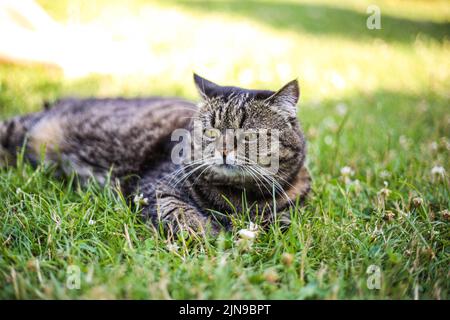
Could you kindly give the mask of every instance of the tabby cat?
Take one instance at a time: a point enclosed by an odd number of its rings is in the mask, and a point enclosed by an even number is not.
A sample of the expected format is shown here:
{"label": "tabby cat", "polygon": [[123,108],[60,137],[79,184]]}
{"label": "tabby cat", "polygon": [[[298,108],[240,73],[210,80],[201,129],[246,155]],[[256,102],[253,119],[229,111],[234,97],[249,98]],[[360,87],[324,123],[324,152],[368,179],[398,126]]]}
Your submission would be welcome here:
{"label": "tabby cat", "polygon": [[[194,81],[202,99],[198,106],[182,99],[155,97],[146,98],[82,99],[67,98],[58,101],[52,106],[40,112],[14,118],[0,123],[0,163],[14,163],[18,151],[24,148],[26,159],[34,165],[38,164],[43,154],[45,162],[55,165],[59,174],[66,175],[75,172],[82,184],[93,178],[103,185],[107,181],[118,181],[124,193],[141,206],[144,217],[174,233],[180,231],[217,233],[221,228],[230,229],[233,215],[246,211],[253,218],[260,217],[263,224],[271,223],[276,215],[287,215],[290,205],[298,199],[302,201],[310,190],[310,177],[304,165],[306,149],[304,137],[298,122],[296,107],[299,97],[299,88],[296,80],[290,82],[277,92],[265,90],[249,90],[236,87],[220,86],[195,74]],[[273,130],[277,132],[277,148],[271,148],[268,154],[278,160],[276,170],[269,172],[266,161],[256,152],[255,160],[250,162],[247,148],[240,160],[237,151],[238,137],[226,134],[230,129],[248,133],[242,140],[243,146],[262,145],[258,130]],[[172,135],[178,128],[194,135],[184,153],[194,153],[199,148],[213,151],[208,155],[202,155],[194,160],[186,156],[180,161],[174,161],[174,147],[180,144]],[[196,124],[201,126],[200,140],[195,137]]]}

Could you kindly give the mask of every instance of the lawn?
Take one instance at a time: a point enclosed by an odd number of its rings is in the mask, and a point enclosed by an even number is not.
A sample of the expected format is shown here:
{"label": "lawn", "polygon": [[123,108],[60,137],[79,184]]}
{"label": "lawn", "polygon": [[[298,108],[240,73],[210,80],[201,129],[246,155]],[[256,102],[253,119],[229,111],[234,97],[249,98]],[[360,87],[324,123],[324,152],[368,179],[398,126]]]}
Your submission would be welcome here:
{"label": "lawn", "polygon": [[[250,223],[243,218],[232,233],[223,233],[217,238],[168,240],[152,231],[139,217],[139,212],[111,187],[102,188],[94,184],[82,189],[73,183],[52,178],[52,169],[43,165],[34,169],[19,159],[16,167],[0,168],[0,299],[409,299],[448,299],[450,287],[450,227],[450,107],[450,5],[448,1],[274,1],[129,1],[125,2],[100,0],[93,2],[39,0],[40,4],[58,21],[66,22],[75,9],[81,24],[93,21],[114,29],[115,35],[124,37],[126,26],[139,29],[154,59],[139,72],[81,75],[73,70],[36,64],[0,61],[0,118],[39,110],[42,103],[63,96],[109,96],[164,95],[198,99],[192,80],[192,70],[218,83],[257,88],[275,89],[297,77],[301,87],[299,116],[308,140],[308,165],[313,177],[313,190],[305,206],[292,209],[293,223],[284,234],[275,227],[259,233],[254,241],[239,241],[238,231]],[[374,2],[381,10],[382,30],[366,29],[367,7]]]}

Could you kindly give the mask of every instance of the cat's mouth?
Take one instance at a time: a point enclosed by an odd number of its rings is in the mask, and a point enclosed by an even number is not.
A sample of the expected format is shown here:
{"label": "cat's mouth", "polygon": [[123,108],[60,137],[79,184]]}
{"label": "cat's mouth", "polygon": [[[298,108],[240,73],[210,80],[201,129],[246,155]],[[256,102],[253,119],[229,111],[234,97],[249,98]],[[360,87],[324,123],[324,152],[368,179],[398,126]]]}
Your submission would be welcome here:
{"label": "cat's mouth", "polygon": [[218,164],[210,167],[207,173],[205,173],[204,178],[211,183],[215,184],[224,185],[237,185],[241,186],[246,185],[251,182],[251,177],[247,174],[245,170],[236,165],[230,164]]}
{"label": "cat's mouth", "polygon": [[219,164],[211,167],[212,171],[218,173],[218,174],[222,174],[226,176],[241,176],[245,174],[241,168],[239,166],[231,164]]}

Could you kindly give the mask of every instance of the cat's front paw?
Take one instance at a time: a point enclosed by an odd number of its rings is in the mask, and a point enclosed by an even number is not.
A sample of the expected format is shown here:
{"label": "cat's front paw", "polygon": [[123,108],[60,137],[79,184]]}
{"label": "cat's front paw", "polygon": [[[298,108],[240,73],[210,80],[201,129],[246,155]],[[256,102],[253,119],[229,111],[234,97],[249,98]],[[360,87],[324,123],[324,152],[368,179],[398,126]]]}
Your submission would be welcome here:
{"label": "cat's front paw", "polygon": [[[218,224],[209,217],[189,206],[178,203],[178,206],[164,212],[158,212],[158,222],[162,224],[164,228],[168,233],[174,235],[179,234],[198,236],[198,235],[215,237],[219,235],[221,228]],[[175,202],[170,202],[171,205],[175,206]]]}

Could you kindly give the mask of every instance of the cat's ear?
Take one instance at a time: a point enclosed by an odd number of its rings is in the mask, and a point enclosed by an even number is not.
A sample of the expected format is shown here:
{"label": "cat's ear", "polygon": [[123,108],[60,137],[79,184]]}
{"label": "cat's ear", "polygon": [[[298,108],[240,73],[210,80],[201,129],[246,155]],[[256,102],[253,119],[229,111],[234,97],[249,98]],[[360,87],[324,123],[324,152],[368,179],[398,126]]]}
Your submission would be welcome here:
{"label": "cat's ear", "polygon": [[296,105],[299,99],[300,93],[299,85],[297,80],[292,80],[271,96],[267,100],[271,105],[287,113],[292,116],[296,117]]}
{"label": "cat's ear", "polygon": [[208,80],[203,78],[195,73],[193,75],[195,84],[197,88],[198,92],[199,92],[203,99],[205,99],[213,97],[215,93],[219,92],[221,88],[222,87]]}

